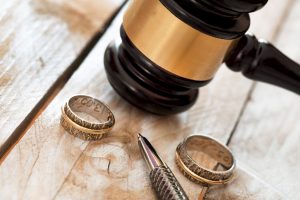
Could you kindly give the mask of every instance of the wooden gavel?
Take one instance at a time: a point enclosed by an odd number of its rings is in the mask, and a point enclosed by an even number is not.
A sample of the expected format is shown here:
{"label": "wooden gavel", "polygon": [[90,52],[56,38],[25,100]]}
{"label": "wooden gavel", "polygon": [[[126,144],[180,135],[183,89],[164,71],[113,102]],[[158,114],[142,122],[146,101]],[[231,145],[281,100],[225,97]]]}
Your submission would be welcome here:
{"label": "wooden gavel", "polygon": [[174,114],[189,109],[195,102],[198,96],[198,88],[209,83],[222,63],[226,63],[229,68],[235,71],[240,71],[248,78],[270,83],[287,89],[300,94],[300,66],[284,55],[271,44],[257,40],[255,36],[245,34],[250,25],[249,13],[258,10],[266,4],[268,0],[133,0],[125,13],[120,33],[122,41],[120,44],[112,43],[107,47],[104,60],[108,80],[116,91],[129,102],[138,107],[149,112],[162,115]]}

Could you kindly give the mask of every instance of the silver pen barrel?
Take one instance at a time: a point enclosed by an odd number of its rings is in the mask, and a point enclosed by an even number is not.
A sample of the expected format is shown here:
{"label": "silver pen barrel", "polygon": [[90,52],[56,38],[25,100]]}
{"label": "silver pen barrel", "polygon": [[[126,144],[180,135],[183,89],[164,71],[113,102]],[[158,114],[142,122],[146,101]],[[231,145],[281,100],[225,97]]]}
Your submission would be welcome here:
{"label": "silver pen barrel", "polygon": [[159,200],[189,200],[185,192],[176,178],[170,169],[161,159],[153,147],[150,143],[146,138],[139,134],[138,137],[138,143],[142,154],[150,170],[151,170],[150,175],[150,179],[152,183],[152,186],[156,193]]}

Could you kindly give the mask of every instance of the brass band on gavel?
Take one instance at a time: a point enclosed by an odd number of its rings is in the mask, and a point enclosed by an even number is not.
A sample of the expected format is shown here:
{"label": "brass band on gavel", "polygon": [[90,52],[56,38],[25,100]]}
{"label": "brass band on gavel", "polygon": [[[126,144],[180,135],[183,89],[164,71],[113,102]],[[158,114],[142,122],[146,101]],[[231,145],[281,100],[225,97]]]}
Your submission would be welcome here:
{"label": "brass band on gavel", "polygon": [[169,72],[184,78],[200,81],[204,81],[212,79],[214,75],[219,68],[224,59],[225,55],[233,40],[231,39],[222,39],[208,35],[195,29],[179,19],[174,15],[158,0],[140,0],[138,1],[133,1],[124,16],[123,23],[124,29],[132,43],[147,57],[156,64]]}

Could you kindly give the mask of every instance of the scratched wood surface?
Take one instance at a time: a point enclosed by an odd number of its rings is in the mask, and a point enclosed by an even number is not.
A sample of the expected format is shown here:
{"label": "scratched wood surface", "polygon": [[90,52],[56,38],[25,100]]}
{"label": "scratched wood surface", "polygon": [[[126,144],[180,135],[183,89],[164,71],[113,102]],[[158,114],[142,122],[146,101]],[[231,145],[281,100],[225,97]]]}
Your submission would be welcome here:
{"label": "scratched wood surface", "polygon": [[16,135],[20,134],[25,127],[39,110],[43,102],[47,101],[51,94],[56,88],[49,89],[59,77],[65,75],[70,72],[66,71],[67,67],[74,71],[76,67],[76,63],[72,64],[92,37],[102,28],[107,20],[123,1],[121,0],[92,0],[88,1],[82,0],[75,0],[71,1],[65,0],[2,0],[0,8],[0,107],[1,114],[0,121],[1,130],[0,139],[0,153],[1,147],[9,138],[12,133],[16,130]]}
{"label": "scratched wood surface", "polygon": [[[300,125],[299,121],[300,113],[300,98],[299,96],[285,90],[260,83],[257,83],[254,91],[250,97],[240,123],[230,145],[239,160],[245,163],[249,168],[253,169],[253,173],[258,177],[266,181],[275,188],[285,194],[285,199],[300,199],[300,194],[299,190],[300,186],[300,175],[299,171],[300,165],[300,152],[299,148],[300,138]],[[288,55],[300,64],[300,27],[297,21],[300,17],[300,1],[294,1],[290,12],[287,17],[287,21],[283,24],[275,44]]]}
{"label": "scratched wood surface", "polygon": [[[117,36],[122,14],[121,13],[114,23],[60,93],[54,99],[8,156],[0,167],[0,199],[153,199],[154,195],[149,184],[146,166],[139,152],[136,140],[136,133],[141,132],[154,144],[160,154],[172,169],[191,199],[197,199],[202,187],[192,183],[180,174],[174,162],[174,154],[176,146],[186,135],[203,133],[217,138],[226,144],[232,132],[248,99],[253,83],[223,67],[211,84],[201,90],[201,95],[195,106],[187,112],[175,116],[165,117],[154,116],[136,109],[120,98],[112,89],[105,77],[102,55],[107,44]],[[105,102],[110,106],[116,117],[116,124],[110,136],[98,142],[86,142],[69,135],[59,126],[60,107],[67,98],[78,93],[91,95]],[[209,199],[285,199],[280,190],[267,183],[264,178],[259,179],[242,163],[237,171],[237,177],[233,183],[223,188],[212,188],[208,195]],[[254,16],[252,31],[259,35],[272,40],[276,39],[277,33],[284,23],[292,1],[272,0],[268,6]],[[285,32],[286,38],[290,32]]]}

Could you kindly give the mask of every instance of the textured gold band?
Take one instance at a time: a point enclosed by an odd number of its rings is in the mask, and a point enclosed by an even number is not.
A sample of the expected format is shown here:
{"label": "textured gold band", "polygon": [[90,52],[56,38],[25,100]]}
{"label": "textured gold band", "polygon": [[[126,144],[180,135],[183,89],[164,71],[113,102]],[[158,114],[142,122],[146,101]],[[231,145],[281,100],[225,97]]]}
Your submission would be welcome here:
{"label": "textured gold band", "polygon": [[185,176],[192,181],[196,183],[201,184],[205,186],[214,185],[225,184],[231,181],[231,178],[224,180],[222,180],[216,181],[204,178],[198,175],[188,168],[184,163],[176,151],[175,160],[177,165],[180,170],[184,175]]}
{"label": "textured gold band", "polygon": [[[69,118],[76,123],[81,125],[83,127],[94,130],[103,130],[108,129],[114,125],[115,121],[114,115],[108,107],[108,106],[104,104],[104,103],[94,98],[88,96],[82,95],[76,95],[78,96],[74,96],[67,101],[64,107],[64,111]],[[89,114],[100,121],[102,121],[100,123],[92,122],[87,121],[80,117],[75,113],[75,111],[82,112]]]}
{"label": "textured gold band", "polygon": [[[106,133],[107,132],[97,133],[96,133],[90,130],[88,131],[85,130],[85,128],[81,127],[72,121],[63,113],[62,116],[61,117],[61,121],[60,121],[62,126],[67,132],[76,137],[80,138],[80,139],[89,141],[92,140],[100,140]],[[62,111],[63,112],[63,108]]]}
{"label": "textured gold band", "polygon": [[218,69],[222,62],[229,47],[233,40],[228,40],[216,38],[203,33],[191,27],[179,19],[174,15],[158,0],[133,0],[124,16],[123,25],[125,31],[132,43],[149,59],[164,69],[178,76],[193,80],[202,81],[210,80]]}
{"label": "textured gold band", "polygon": [[[189,137],[183,142],[179,144],[176,150],[176,164],[186,177],[195,182],[207,185],[225,184],[231,181],[233,177],[233,172],[235,168],[235,160],[232,154],[229,149],[220,143],[213,139],[209,137],[199,135],[195,135]],[[201,151],[199,152],[204,152],[210,156],[226,169],[223,171],[219,171],[207,169],[200,164],[195,162],[192,158],[188,153],[188,150],[192,150],[190,149]]]}
{"label": "textured gold band", "polygon": [[[115,122],[114,116],[107,106],[100,101],[91,97],[82,95],[72,97],[62,108],[61,111],[62,111],[61,122],[62,127],[71,134],[84,140],[99,140],[111,130]],[[103,114],[107,119],[105,122],[97,123],[88,122],[75,114],[75,111],[80,111],[98,118]]]}

